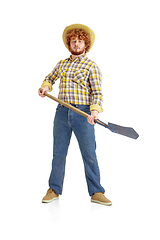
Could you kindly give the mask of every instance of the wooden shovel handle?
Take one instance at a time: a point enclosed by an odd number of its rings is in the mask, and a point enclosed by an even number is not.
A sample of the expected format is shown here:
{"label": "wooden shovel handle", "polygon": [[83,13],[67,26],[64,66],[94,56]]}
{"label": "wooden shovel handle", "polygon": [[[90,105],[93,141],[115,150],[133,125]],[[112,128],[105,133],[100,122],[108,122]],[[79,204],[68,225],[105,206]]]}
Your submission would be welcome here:
{"label": "wooden shovel handle", "polygon": [[[87,117],[90,115],[80,110],[65,102],[49,94],[45,92],[44,95],[48,97],[62,105],[70,109],[83,116],[87,118]],[[39,90],[42,94],[42,88],[41,88]]]}

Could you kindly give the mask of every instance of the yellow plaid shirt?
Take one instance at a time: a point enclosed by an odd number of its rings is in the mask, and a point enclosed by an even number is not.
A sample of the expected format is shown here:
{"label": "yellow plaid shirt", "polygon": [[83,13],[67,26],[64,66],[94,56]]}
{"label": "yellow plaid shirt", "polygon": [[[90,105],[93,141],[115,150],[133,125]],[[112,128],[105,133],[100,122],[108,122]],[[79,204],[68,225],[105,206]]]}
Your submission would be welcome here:
{"label": "yellow plaid shirt", "polygon": [[85,54],[79,57],[77,57],[73,62],[71,57],[59,62],[49,75],[46,76],[42,85],[41,84],[42,89],[46,84],[49,88],[49,91],[52,91],[52,86],[58,78],[60,80],[59,89],[59,93],[58,98],[61,100],[71,104],[80,105],[90,105],[90,110],[96,110],[99,112],[103,112],[102,105],[103,100],[102,89],[102,81],[101,72],[97,65],[93,61],[89,60]]}

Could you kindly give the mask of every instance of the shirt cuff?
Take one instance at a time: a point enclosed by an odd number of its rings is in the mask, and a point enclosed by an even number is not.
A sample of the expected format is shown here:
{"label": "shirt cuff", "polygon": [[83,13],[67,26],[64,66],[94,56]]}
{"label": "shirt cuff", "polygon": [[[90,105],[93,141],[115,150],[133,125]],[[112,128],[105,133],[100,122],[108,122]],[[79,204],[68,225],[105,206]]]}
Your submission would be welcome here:
{"label": "shirt cuff", "polygon": [[48,86],[49,88],[49,92],[53,91],[52,90],[52,84],[50,82],[46,81],[42,83],[41,87],[43,88],[44,86]]}
{"label": "shirt cuff", "polygon": [[103,112],[103,108],[98,105],[91,105],[90,107],[90,111],[95,110],[96,110],[100,113]]}

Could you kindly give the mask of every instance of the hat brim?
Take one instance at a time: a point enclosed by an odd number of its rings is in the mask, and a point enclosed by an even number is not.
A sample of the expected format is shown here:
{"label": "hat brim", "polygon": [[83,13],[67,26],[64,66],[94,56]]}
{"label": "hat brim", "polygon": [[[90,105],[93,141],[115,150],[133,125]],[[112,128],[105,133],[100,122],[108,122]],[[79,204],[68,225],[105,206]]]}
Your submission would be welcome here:
{"label": "hat brim", "polygon": [[67,33],[71,31],[72,30],[76,29],[80,29],[84,30],[87,34],[89,34],[91,42],[90,48],[88,49],[88,53],[89,52],[93,45],[95,40],[95,35],[92,29],[85,25],[81,24],[73,24],[71,25],[66,27],[63,32],[63,36],[61,37],[63,37],[63,41],[67,49],[68,49],[69,51],[68,46],[66,42],[66,37]]}

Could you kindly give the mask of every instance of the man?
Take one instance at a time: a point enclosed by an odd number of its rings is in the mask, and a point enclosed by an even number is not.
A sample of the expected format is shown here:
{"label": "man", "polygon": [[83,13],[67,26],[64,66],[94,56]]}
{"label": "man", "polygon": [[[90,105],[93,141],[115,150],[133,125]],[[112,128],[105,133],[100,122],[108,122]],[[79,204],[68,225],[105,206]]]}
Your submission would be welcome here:
{"label": "man", "polygon": [[91,113],[87,119],[84,117],[59,104],[56,110],[54,122],[53,137],[54,137],[53,152],[52,168],[49,180],[49,188],[46,195],[41,202],[46,203],[50,202],[58,198],[60,194],[62,194],[66,158],[72,132],[73,131],[78,141],[84,164],[85,170],[85,175],[87,183],[89,195],[91,196],[91,201],[105,205],[112,205],[111,201],[104,196],[105,189],[100,185],[100,174],[95,149],[96,151],[96,146],[94,128],[94,119],[98,119],[98,113],[103,112],[102,105],[103,98],[101,84],[101,73],[97,65],[92,61],[87,58],[86,53],[90,50],[93,45],[95,37],[94,32],[87,26],[80,24],[74,24],[65,28],[63,35],[64,44],[71,53],[70,57],[58,63],[51,73],[47,75],[41,87],[43,89],[42,94],[39,90],[39,96],[45,97],[44,93],[52,90],[52,86],[56,80],[60,78],[59,93],[58,98],[85,112]]}

